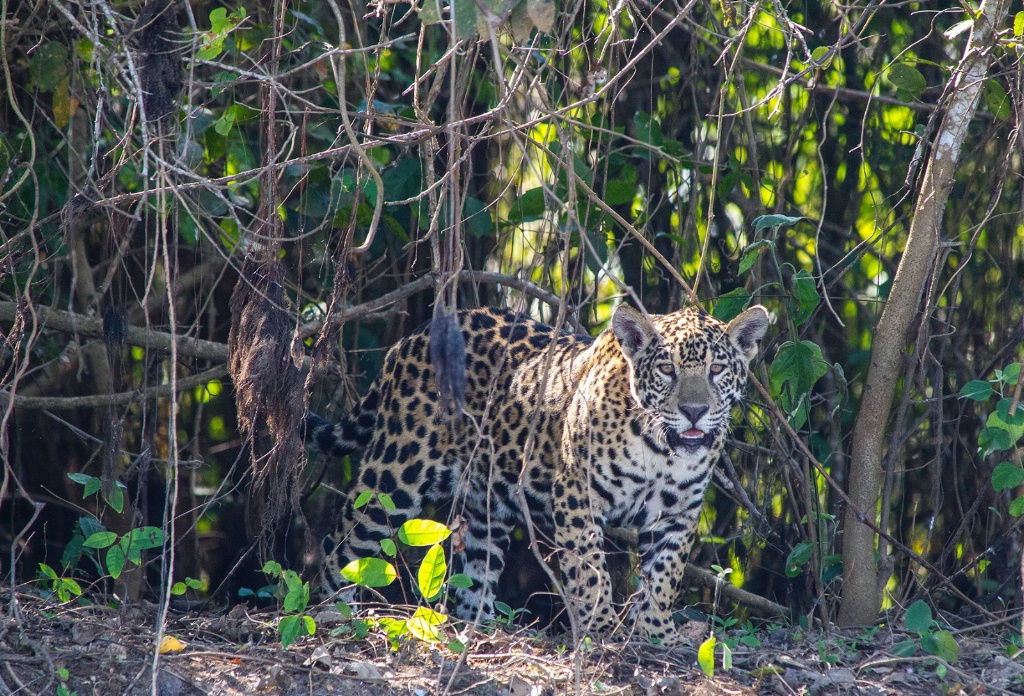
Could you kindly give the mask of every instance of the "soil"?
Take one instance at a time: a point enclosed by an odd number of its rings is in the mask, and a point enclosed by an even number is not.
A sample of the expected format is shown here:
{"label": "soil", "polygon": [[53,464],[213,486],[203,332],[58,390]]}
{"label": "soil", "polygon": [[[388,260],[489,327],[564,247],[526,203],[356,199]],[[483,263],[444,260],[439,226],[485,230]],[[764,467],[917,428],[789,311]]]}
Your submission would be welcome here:
{"label": "soil", "polygon": [[241,605],[226,613],[171,608],[164,631],[179,642],[155,661],[157,610],[153,604],[122,606],[58,604],[26,587],[23,592],[0,591],[8,611],[0,622],[0,694],[157,694],[171,696],[210,694],[288,694],[361,696],[459,694],[534,696],[577,693],[640,696],[707,694],[857,694],[915,696],[919,694],[1024,694],[1024,660],[1007,658],[1006,643],[996,635],[958,632],[959,659],[949,664],[918,649],[910,658],[895,655],[893,645],[916,637],[882,628],[873,632],[833,630],[827,635],[776,625],[753,631],[727,631],[719,640],[733,643],[731,669],[723,671],[721,646],[716,653],[716,674],[709,678],[698,665],[696,649],[669,649],[632,642],[588,642],[578,650],[566,649],[567,637],[552,637],[530,630],[477,632],[461,655],[446,646],[410,639],[393,648],[381,631],[372,630],[362,639],[352,636],[353,623],[331,609],[309,612],[317,621],[316,635],[299,638],[285,650],[276,629],[280,612],[254,612]]}

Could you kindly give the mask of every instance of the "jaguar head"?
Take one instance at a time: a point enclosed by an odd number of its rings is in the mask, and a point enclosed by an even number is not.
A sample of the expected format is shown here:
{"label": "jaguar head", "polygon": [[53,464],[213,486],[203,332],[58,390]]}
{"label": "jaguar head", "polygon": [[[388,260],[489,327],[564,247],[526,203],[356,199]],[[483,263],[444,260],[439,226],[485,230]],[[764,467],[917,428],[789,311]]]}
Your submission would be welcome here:
{"label": "jaguar head", "polygon": [[685,309],[668,315],[648,317],[625,305],[620,305],[613,316],[612,327],[629,368],[629,388],[634,404],[641,411],[640,426],[658,441],[666,444],[674,450],[691,453],[708,448],[728,431],[731,408],[741,400],[746,382],[748,362],[756,355],[759,342],[766,332],[770,322],[767,310],[759,305],[746,310],[727,324],[695,309]]}

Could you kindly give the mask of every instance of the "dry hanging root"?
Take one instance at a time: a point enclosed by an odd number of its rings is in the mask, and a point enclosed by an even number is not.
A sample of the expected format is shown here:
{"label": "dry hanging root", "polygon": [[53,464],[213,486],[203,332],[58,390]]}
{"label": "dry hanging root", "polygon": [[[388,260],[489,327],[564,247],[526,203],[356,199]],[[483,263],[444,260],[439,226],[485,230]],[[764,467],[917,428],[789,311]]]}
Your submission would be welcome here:
{"label": "dry hanging root", "polygon": [[[251,439],[254,484],[247,522],[250,533],[269,531],[297,499],[297,482],[302,470],[303,445],[300,428],[304,407],[303,377],[293,358],[291,318],[285,307],[280,264],[276,259],[260,262],[248,256],[230,302],[232,321],[228,340],[230,373],[235,386],[238,423]],[[260,437],[264,423],[270,438]]]}

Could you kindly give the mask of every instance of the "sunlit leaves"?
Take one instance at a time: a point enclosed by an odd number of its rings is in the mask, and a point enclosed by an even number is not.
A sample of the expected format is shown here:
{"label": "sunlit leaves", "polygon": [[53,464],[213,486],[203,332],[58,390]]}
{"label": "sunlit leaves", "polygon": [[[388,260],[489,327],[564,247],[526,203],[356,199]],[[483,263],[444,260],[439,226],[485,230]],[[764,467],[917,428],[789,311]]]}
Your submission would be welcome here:
{"label": "sunlit leaves", "polygon": [[398,532],[398,539],[410,546],[430,546],[439,543],[444,540],[451,534],[451,530],[443,524],[432,520],[422,519],[413,519],[403,523]]}
{"label": "sunlit leaves", "polygon": [[429,601],[435,599],[442,589],[447,571],[447,565],[443,549],[438,543],[429,548],[419,568],[417,575],[418,587],[423,597]]}
{"label": "sunlit leaves", "polygon": [[390,585],[397,577],[397,571],[391,563],[377,558],[365,558],[355,560],[347,564],[341,571],[342,576],[351,582],[362,586],[374,588]]}
{"label": "sunlit leaves", "polygon": [[698,653],[698,663],[705,675],[710,678],[714,678],[714,655],[717,642],[716,636],[712,635],[699,646]]}

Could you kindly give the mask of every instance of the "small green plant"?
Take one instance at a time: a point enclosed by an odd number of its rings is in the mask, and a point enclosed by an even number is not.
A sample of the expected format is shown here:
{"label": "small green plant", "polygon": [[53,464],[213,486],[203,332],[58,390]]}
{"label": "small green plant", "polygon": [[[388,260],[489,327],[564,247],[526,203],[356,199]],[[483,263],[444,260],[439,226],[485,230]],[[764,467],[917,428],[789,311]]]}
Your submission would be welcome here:
{"label": "small green plant", "polygon": [[171,595],[183,595],[188,589],[201,590],[204,586],[202,581],[191,577],[186,577],[184,581],[175,582],[171,589]]}
{"label": "small green plant", "polygon": [[38,577],[41,585],[47,594],[56,596],[59,602],[64,603],[70,601],[72,596],[78,597],[82,595],[82,590],[78,582],[71,578],[58,576],[55,570],[45,563],[40,563]]}
{"label": "small green plant", "polygon": [[164,542],[164,534],[160,528],[149,526],[130,530],[122,536],[118,536],[115,532],[104,530],[93,533],[83,541],[83,548],[98,551],[106,549],[105,560],[105,568],[107,573],[116,580],[122,573],[127,563],[131,563],[137,566],[142,565],[142,551],[161,547]]}
{"label": "small green plant", "polygon": [[513,608],[507,604],[500,601],[494,601],[494,608],[499,615],[494,620],[494,625],[505,630],[514,630],[516,619],[522,615],[528,614],[531,612],[524,608]]}
{"label": "small green plant", "polygon": [[[427,603],[442,599],[447,587],[469,588],[473,581],[464,574],[448,575],[448,567],[442,543],[451,535],[451,530],[441,523],[426,519],[411,519],[402,524],[395,534],[397,541],[408,547],[428,547],[418,569],[416,590]],[[409,619],[381,618],[376,621],[385,631],[393,647],[397,648],[400,638],[410,636],[426,642],[442,642],[442,629],[448,619],[447,615],[426,606],[419,606]],[[354,560],[341,569],[341,573],[348,581],[364,587],[377,588],[388,586],[398,578],[398,571],[392,563],[382,558],[371,557]],[[375,497],[384,509],[390,511],[396,507],[388,494],[363,491],[355,500],[354,505],[357,509],[366,505]],[[381,540],[381,550],[387,557],[397,557],[399,549],[395,539],[388,538]],[[466,646],[459,640],[450,640],[447,646],[455,652],[462,652]]]}
{"label": "small green plant", "polygon": [[[925,601],[919,599],[908,608],[904,617],[904,626],[908,631],[918,634],[918,639],[902,641],[894,645],[892,650],[897,655],[904,657],[914,656],[919,646],[924,652],[940,658],[947,663],[957,662],[959,648],[955,638],[949,630],[942,629],[934,619],[931,609]],[[945,678],[946,668],[944,664],[938,664],[935,669],[940,678]]]}
{"label": "small green plant", "polygon": [[[68,478],[75,482],[84,486],[83,498],[88,498],[93,495],[102,491],[102,479],[82,473],[69,473]],[[103,500],[116,512],[120,514],[123,510],[124,504],[124,494],[126,487],[122,482],[114,480],[114,485],[109,494],[103,492]]]}
{"label": "small green plant", "polygon": [[263,568],[263,572],[278,579],[277,596],[282,602],[282,609],[289,614],[281,618],[278,625],[282,646],[287,648],[301,635],[315,635],[316,624],[313,618],[305,614],[310,596],[309,582],[303,582],[295,571],[283,569],[281,565],[274,561],[268,561]]}
{"label": "small green plant", "polygon": [[[1010,450],[1013,461],[1001,461],[995,467],[991,476],[992,485],[997,492],[1016,489],[1024,483],[1024,471],[1019,452],[1015,447],[1024,435],[1024,404],[1018,403],[1015,397],[1021,375],[1021,363],[1011,363],[1002,370],[996,369],[992,380],[972,380],[961,388],[960,397],[979,402],[988,402],[994,395],[999,397],[994,409],[989,412],[984,426],[978,436],[979,453],[983,458],[995,453]],[[1024,495],[1014,497],[1010,503],[1008,512],[1016,518],[1024,514]]]}
{"label": "small green plant", "polygon": [[732,617],[718,617],[717,612],[721,585],[727,581],[728,575],[733,572],[733,568],[725,568],[712,564],[711,569],[715,572],[718,581],[715,587],[714,602],[713,606],[715,612],[712,617],[712,629],[710,637],[702,643],[698,650],[698,663],[702,670],[709,678],[713,678],[715,667],[715,655],[716,645],[721,647],[723,670],[728,671],[732,669],[732,648],[736,645],[734,641],[723,640],[719,641],[716,632],[724,634],[726,630],[736,624],[738,620]]}

